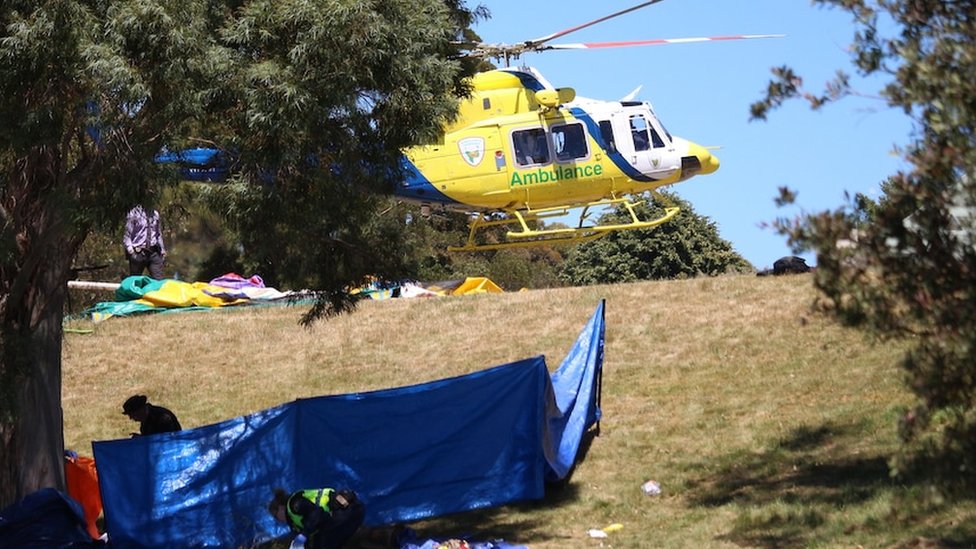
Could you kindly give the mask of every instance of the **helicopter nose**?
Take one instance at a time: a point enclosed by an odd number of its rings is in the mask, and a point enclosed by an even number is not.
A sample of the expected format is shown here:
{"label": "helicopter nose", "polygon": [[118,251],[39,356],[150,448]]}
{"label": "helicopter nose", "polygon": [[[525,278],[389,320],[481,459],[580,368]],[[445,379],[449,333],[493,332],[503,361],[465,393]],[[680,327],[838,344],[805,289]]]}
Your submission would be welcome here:
{"label": "helicopter nose", "polygon": [[[688,142],[688,156],[682,157],[682,167],[683,175],[709,174],[714,172],[719,168],[720,160],[704,147],[695,143]],[[688,168],[687,173],[684,168]]]}

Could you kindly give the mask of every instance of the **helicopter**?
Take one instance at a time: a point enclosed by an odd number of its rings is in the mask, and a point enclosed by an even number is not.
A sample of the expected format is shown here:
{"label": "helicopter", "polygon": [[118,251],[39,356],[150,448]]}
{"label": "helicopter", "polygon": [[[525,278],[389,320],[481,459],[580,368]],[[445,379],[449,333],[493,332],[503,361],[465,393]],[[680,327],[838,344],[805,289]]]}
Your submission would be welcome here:
{"label": "helicopter", "polygon": [[[720,161],[708,148],[668,132],[649,102],[635,99],[638,90],[614,101],[577,97],[574,88],[552,86],[535,67],[510,67],[510,62],[529,52],[644,46],[696,42],[778,38],[783,34],[767,34],[556,44],[552,40],[659,2],[651,0],[543,37],[513,44],[459,43],[466,56],[504,61],[505,67],[479,72],[470,79],[470,95],[461,102],[456,120],[444,127],[440,141],[402,151],[401,168],[403,178],[392,193],[398,200],[419,205],[422,217],[445,211],[469,213],[469,234],[463,246],[449,246],[448,251],[474,251],[581,242],[597,239],[616,231],[653,228],[674,218],[681,209],[670,204],[658,189],[718,170]],[[180,164],[185,179],[219,182],[227,178],[230,163],[224,151],[206,147],[159,154],[157,161]],[[629,222],[605,224],[589,220],[606,207],[623,207],[629,214]],[[647,194],[664,206],[662,216],[642,220],[635,210]],[[477,237],[487,228],[499,226],[509,227],[502,242],[487,242]],[[574,227],[546,226],[545,221],[569,216],[572,210],[579,215]]]}
{"label": "helicopter", "polygon": [[[553,86],[533,67],[513,68],[507,65],[523,53],[563,49],[582,49],[782,37],[778,34],[746,35],[566,44],[554,44],[549,41],[661,1],[651,0],[571,28],[517,44],[473,44],[469,51],[471,56],[504,60],[505,67],[476,74],[470,81],[471,95],[462,102],[456,121],[445,128],[440,142],[405,150],[401,168],[406,175],[393,194],[401,200],[420,205],[422,216],[438,211],[461,211],[469,214],[469,235],[464,245],[448,247],[448,251],[478,251],[595,240],[616,231],[653,228],[674,218],[681,209],[670,204],[658,189],[718,170],[720,161],[708,148],[668,132],[649,102],[635,100],[636,91],[617,101],[577,98],[574,88]],[[629,214],[629,222],[609,224],[589,221],[593,213],[607,207],[623,207]],[[645,192],[664,205],[664,214],[654,219],[641,219],[635,210]],[[486,227],[509,226],[505,241],[484,243],[477,237]],[[579,215],[574,227],[546,227],[544,221],[569,215],[574,209]]]}

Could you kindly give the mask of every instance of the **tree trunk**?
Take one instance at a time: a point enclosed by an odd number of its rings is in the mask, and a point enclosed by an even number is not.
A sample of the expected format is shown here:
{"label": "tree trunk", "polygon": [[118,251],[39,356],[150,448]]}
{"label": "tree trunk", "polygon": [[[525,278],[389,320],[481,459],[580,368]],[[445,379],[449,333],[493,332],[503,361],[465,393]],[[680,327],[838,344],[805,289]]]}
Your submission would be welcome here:
{"label": "tree trunk", "polygon": [[[75,247],[64,242],[49,247],[40,268],[36,269],[21,305],[25,306],[20,314],[4,315],[0,345],[3,350],[0,381],[14,384],[2,391],[13,398],[0,421],[0,509],[14,503],[40,488],[49,487],[64,490],[63,443],[63,420],[61,402],[61,377],[62,319],[66,293],[66,281]],[[5,302],[6,307],[19,305]]]}

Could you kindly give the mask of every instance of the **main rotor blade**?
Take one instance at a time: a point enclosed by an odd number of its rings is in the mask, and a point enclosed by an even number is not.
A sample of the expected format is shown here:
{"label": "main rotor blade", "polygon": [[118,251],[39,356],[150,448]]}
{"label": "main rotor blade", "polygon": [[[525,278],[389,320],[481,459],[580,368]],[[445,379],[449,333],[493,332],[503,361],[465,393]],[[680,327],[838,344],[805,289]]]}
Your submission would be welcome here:
{"label": "main rotor blade", "polygon": [[626,9],[577,26],[573,27],[535,39],[526,41],[525,45],[540,45],[548,41],[565,35],[588,27],[610,19],[642,8],[652,4],[658,3],[663,0],[651,0]]}
{"label": "main rotor blade", "polygon": [[557,44],[545,45],[538,48],[538,51],[553,50],[586,49],[625,47],[656,45],[679,43],[689,43],[711,41],[725,41],[751,39],[760,39],[785,37],[785,34],[761,34],[757,35],[734,35],[707,37],[682,38],[627,41],[597,42]]}

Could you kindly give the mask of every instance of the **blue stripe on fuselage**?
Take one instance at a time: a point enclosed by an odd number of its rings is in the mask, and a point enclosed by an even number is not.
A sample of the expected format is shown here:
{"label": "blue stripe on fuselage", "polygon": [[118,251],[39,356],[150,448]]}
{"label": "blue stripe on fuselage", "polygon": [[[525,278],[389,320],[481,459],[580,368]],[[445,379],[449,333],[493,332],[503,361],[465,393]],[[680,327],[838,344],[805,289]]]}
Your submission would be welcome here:
{"label": "blue stripe on fuselage", "polygon": [[573,107],[570,110],[574,117],[582,121],[587,127],[590,134],[611,160],[622,172],[630,178],[636,181],[649,182],[656,181],[656,179],[648,176],[639,171],[623,158],[623,156],[617,151],[610,152],[605,141],[603,140],[602,133],[598,125],[589,114],[579,107]]}
{"label": "blue stripe on fuselage", "polygon": [[447,206],[461,203],[440,192],[417,168],[408,158],[402,157],[400,163],[403,174],[403,180],[398,184],[394,193],[398,197],[412,202],[441,204]]}

